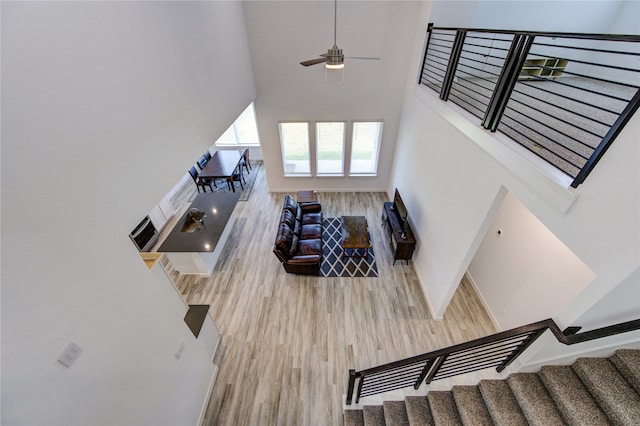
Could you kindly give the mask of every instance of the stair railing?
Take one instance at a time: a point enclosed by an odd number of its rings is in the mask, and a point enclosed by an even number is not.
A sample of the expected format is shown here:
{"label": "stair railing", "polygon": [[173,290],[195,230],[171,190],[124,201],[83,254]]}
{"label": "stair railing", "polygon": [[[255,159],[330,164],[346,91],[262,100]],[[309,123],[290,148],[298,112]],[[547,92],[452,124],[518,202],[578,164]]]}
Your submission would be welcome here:
{"label": "stair railing", "polygon": [[584,332],[578,333],[581,327],[569,327],[562,332],[552,318],[491,335],[412,357],[360,371],[349,370],[349,379],[346,397],[346,404],[358,403],[360,398],[412,386],[417,390],[424,381],[427,385],[433,381],[488,368],[496,367],[497,372],[501,372],[529,347],[532,343],[546,331],[550,330],[559,342],[568,345],[579,343],[640,329],[640,319],[625,322]]}

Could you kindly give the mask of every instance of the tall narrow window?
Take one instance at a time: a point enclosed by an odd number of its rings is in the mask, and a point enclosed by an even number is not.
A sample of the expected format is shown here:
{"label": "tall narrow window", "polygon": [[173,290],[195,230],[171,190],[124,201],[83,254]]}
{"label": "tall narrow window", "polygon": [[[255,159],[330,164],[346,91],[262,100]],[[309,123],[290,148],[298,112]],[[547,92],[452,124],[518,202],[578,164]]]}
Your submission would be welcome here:
{"label": "tall narrow window", "polygon": [[236,119],[232,125],[220,136],[216,142],[216,146],[228,146],[241,145],[245,146],[258,145],[260,144],[258,134],[254,105],[253,101]]}
{"label": "tall narrow window", "polygon": [[316,173],[319,175],[343,175],[345,130],[345,122],[318,122],[316,125],[316,132],[317,166]]}
{"label": "tall narrow window", "polygon": [[353,122],[353,128],[351,154],[351,159],[349,173],[351,175],[375,175],[377,172],[378,158],[383,125],[382,121],[373,121],[369,122]]}
{"label": "tall narrow window", "polygon": [[279,126],[284,169],[284,174],[288,176],[297,175],[310,175],[310,169],[309,129],[309,124],[305,122],[280,122]]}

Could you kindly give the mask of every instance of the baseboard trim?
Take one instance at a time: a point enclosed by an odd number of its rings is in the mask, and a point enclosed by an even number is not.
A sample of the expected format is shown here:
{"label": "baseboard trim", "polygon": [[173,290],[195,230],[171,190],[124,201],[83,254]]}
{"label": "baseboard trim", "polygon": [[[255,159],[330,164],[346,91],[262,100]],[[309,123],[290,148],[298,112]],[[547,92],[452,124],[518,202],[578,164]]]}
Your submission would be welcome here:
{"label": "baseboard trim", "polygon": [[479,289],[475,281],[469,271],[467,270],[465,274],[479,299],[485,310],[488,314],[497,332],[503,331],[502,327],[501,327],[496,318],[492,310],[490,309],[488,304],[482,293]]}
{"label": "baseboard trim", "polygon": [[214,386],[218,375],[219,369],[217,365],[213,364],[214,369],[212,377],[209,386],[208,391],[204,400],[200,415],[198,421],[197,425],[202,425],[204,421],[207,411]]}
{"label": "baseboard trim", "polygon": [[425,299],[429,312],[429,314],[433,320],[440,321],[444,320],[444,316],[435,316],[434,314],[435,310],[429,297],[423,282],[422,278],[418,269],[414,267],[413,260],[412,258],[411,265],[415,273],[423,295]]}
{"label": "baseboard trim", "polygon": [[614,354],[617,349],[633,349],[640,350],[640,341],[633,337],[629,337],[629,339],[612,343],[602,344],[585,350],[581,349],[579,344],[575,347],[567,346],[567,353],[561,354],[554,356],[548,356],[538,360],[528,361],[522,362],[522,359],[516,359],[512,365],[507,368],[512,372],[537,372],[542,367],[546,365],[570,365],[574,363],[577,358],[588,358],[599,357],[606,358]]}

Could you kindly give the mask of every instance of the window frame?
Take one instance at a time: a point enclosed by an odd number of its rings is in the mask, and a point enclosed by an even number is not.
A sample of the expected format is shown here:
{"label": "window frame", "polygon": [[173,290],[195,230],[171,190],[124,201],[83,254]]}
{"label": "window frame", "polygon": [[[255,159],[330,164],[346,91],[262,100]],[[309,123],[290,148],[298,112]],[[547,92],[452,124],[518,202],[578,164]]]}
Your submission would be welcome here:
{"label": "window frame", "polygon": [[[382,140],[384,128],[384,120],[370,119],[372,120],[355,120],[351,121],[350,147],[349,158],[349,176],[377,176],[380,156],[380,149],[382,144]],[[357,123],[379,123],[379,128],[374,157],[373,171],[364,172],[353,172],[352,170],[354,150],[354,144],[355,140],[354,138],[355,130]]]}
{"label": "window frame", "polygon": [[[283,173],[285,177],[309,177],[313,176],[312,164],[312,156],[310,132],[311,121],[278,121],[278,129],[282,159]],[[308,171],[300,172],[287,172],[287,161],[282,129],[284,125],[288,124],[306,124],[307,138]]]}
{"label": "window frame", "polygon": [[[252,101],[242,112],[214,143],[214,145],[217,149],[219,147],[225,149],[231,147],[259,147],[261,146],[254,101]],[[253,120],[255,126],[257,141],[255,142],[248,142],[240,141],[239,135],[239,131],[237,127],[237,120],[250,108],[251,108]],[[223,143],[219,142],[223,135],[224,135],[230,130],[232,130],[233,136],[235,143]]]}
{"label": "window frame", "polygon": [[[345,176],[345,175],[347,140],[347,120],[324,120],[320,121],[314,121],[315,154],[315,176],[326,177],[334,176],[339,177]],[[320,172],[320,149],[321,145],[319,135],[319,127],[323,124],[342,124],[342,136],[341,149],[340,170],[338,171]]]}

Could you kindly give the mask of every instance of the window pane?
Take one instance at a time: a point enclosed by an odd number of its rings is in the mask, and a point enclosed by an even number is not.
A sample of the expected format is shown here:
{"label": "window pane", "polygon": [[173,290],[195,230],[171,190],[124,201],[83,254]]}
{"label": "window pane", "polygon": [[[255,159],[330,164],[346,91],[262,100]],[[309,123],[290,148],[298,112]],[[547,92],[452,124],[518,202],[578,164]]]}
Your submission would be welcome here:
{"label": "window pane", "polygon": [[237,143],[234,130],[233,125],[231,126],[230,126],[216,142],[217,145],[236,145]]}
{"label": "window pane", "polygon": [[352,147],[350,169],[350,174],[375,174],[377,170],[378,156],[383,124],[382,122],[353,122],[353,129]]}
{"label": "window pane", "polygon": [[344,146],[345,122],[322,122],[316,124],[317,163],[317,174],[342,174],[344,161]]}
{"label": "window pane", "polygon": [[308,123],[279,123],[281,144],[282,148],[284,168],[285,175],[296,174],[310,174],[309,130]]}
{"label": "window pane", "polygon": [[236,131],[239,144],[259,144],[259,142],[255,117],[254,105],[252,102],[236,120],[234,124]]}
{"label": "window pane", "polygon": [[255,118],[255,111],[253,101],[225,132],[215,143],[217,145],[259,145],[259,141],[257,129],[257,124]]}

